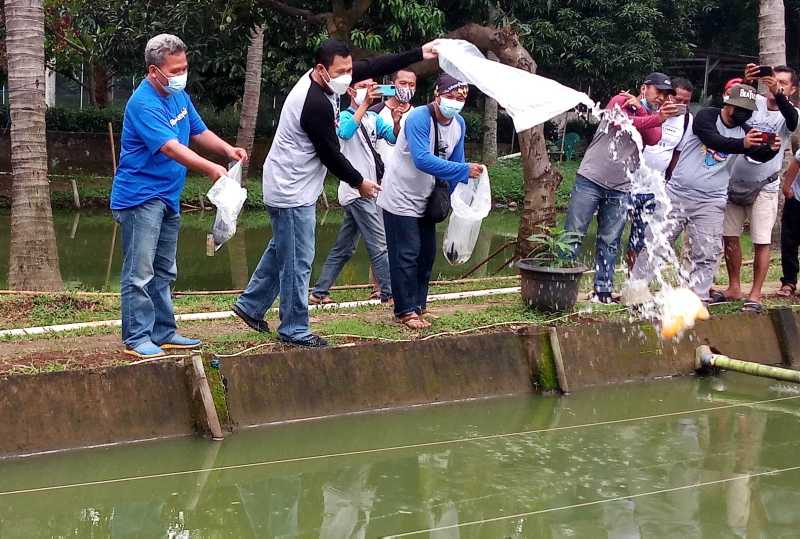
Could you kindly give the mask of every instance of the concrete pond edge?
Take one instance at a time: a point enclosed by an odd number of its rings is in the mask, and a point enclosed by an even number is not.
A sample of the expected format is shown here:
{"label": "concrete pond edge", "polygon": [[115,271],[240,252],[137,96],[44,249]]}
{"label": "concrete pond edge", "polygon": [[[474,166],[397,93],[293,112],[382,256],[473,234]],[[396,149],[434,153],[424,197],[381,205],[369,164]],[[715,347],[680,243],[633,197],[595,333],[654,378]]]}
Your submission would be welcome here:
{"label": "concrete pond edge", "polygon": [[521,329],[408,342],[373,343],[313,350],[294,350],[220,359],[212,355],[135,365],[31,375],[14,375],[0,380],[0,458],[137,441],[199,435],[220,439],[241,429],[270,424],[466,400],[557,391],[576,392],[588,388],[693,374],[696,347],[706,344],[719,353],[754,362],[800,369],[800,315],[788,309],[777,309],[763,315],[741,314],[721,316],[700,323],[678,341],[662,341],[650,323],[596,323],[554,327],[528,326]]}

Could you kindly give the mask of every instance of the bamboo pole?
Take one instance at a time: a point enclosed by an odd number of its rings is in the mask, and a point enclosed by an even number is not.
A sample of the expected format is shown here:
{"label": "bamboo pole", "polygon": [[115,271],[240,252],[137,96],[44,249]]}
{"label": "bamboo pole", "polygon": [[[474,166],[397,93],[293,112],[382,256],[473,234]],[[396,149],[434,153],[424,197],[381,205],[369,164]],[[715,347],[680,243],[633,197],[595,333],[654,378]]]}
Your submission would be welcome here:
{"label": "bamboo pole", "polygon": [[712,353],[711,348],[706,345],[697,347],[695,361],[695,368],[699,370],[705,368],[718,368],[755,376],[775,379],[785,381],[800,383],[800,371],[793,370],[734,359],[726,356]]}
{"label": "bamboo pole", "polygon": [[[117,231],[119,226],[116,220],[114,220],[111,242],[106,271],[104,288],[108,288],[109,284],[111,271],[116,244]],[[116,153],[114,137],[113,126],[111,122],[108,122],[108,127],[112,161],[112,167],[114,175],[116,175],[117,166],[116,157]]]}

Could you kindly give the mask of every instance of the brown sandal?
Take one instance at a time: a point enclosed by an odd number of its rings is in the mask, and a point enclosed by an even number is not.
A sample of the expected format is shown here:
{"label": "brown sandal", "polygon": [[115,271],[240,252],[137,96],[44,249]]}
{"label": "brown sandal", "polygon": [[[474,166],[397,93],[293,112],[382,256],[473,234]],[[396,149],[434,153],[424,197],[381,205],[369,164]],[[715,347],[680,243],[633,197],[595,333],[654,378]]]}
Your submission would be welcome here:
{"label": "brown sandal", "polygon": [[419,330],[429,328],[431,324],[420,318],[414,311],[405,315],[394,318],[396,322],[401,324],[412,330]]}
{"label": "brown sandal", "polygon": [[780,289],[777,291],[776,295],[782,297],[790,297],[794,295],[796,290],[796,286],[789,283],[787,283],[782,285]]}

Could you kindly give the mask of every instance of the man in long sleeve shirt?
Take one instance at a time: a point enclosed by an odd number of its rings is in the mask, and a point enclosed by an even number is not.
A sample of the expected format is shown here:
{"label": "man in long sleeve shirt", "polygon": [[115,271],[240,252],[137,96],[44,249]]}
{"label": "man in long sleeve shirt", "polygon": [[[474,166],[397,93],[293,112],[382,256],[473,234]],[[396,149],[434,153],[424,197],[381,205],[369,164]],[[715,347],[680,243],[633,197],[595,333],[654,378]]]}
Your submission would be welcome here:
{"label": "man in long sleeve shirt", "polygon": [[630,133],[623,131],[612,119],[614,108],[618,107],[630,118],[645,145],[657,145],[661,136],[660,126],[667,118],[677,115],[677,108],[670,104],[662,105],[673,91],[670,79],[662,73],[652,73],[645,79],[642,90],[644,99],[633,98],[626,94],[617,95],[608,102],[606,116],[601,122],[579,168],[567,212],[565,230],[575,234],[572,243],[573,256],[577,257],[580,246],[596,211],[598,226],[596,246],[595,298],[602,303],[610,303],[614,272],[620,240],[628,213],[629,192],[631,187],[630,175],[638,169],[641,149]]}
{"label": "man in long sleeve shirt", "polygon": [[465,121],[459,113],[468,95],[467,84],[443,73],[437,81],[434,102],[425,107],[415,108],[409,115],[398,139],[394,155],[387,167],[383,188],[377,202],[383,213],[387,241],[394,306],[397,321],[412,329],[421,329],[431,325],[420,317],[425,314],[428,288],[436,251],[436,235],[435,224],[425,217],[426,207],[437,179],[448,182],[452,191],[459,182],[467,183],[470,177],[478,177],[484,168],[478,164],[465,162],[464,144],[466,129]]}
{"label": "man in long sleeve shirt", "polygon": [[[785,150],[791,146],[791,136],[798,126],[798,111],[787,97],[796,94],[798,87],[797,73],[791,68],[777,65],[774,69],[774,75],[761,78],[769,92],[766,97],[759,95],[756,99],[757,109],[747,124],[763,133],[780,135],[783,143],[777,155],[765,164],[742,156],[736,157],[731,170],[728,204],[726,208],[723,229],[726,262],[729,278],[729,286],[724,292],[712,291],[712,298],[719,300],[737,300],[742,298],[740,271],[742,264],[740,239],[746,219],[750,221],[750,235],[754,245],[753,283],[742,310],[749,312],[759,312],[764,309],[761,300],[761,289],[768,273],[773,228],[777,219],[779,198],[780,171],[783,167],[783,157]],[[746,71],[757,74],[758,66],[749,64]]]}
{"label": "man in long sleeve shirt", "polygon": [[321,45],[316,55],[314,68],[303,76],[287,96],[272,145],[263,169],[263,193],[272,224],[273,236],[246,289],[233,306],[234,312],[252,328],[262,332],[269,331],[263,316],[280,294],[279,314],[281,322],[278,332],[281,340],[289,344],[314,347],[325,346],[328,342],[309,331],[308,306],[308,288],[315,247],[315,203],[323,188],[323,182],[328,171],[358,190],[361,196],[375,197],[379,189],[375,179],[364,179],[341,152],[336,131],[339,109],[339,98],[353,82],[388,75],[419,60],[435,58],[435,42],[405,53],[377,57],[353,62],[350,50],[344,43],[330,38]]}
{"label": "man in long sleeve shirt", "polygon": [[[756,107],[756,92],[754,88],[742,84],[731,87],[723,109],[707,108],[699,111],[691,121],[689,130],[676,151],[680,152],[673,172],[666,188],[672,205],[666,229],[669,243],[673,243],[684,230],[691,264],[687,285],[704,301],[710,301],[709,294],[717,262],[722,253],[722,233],[724,214],[727,201],[731,164],[730,155],[743,154],[757,161],[766,162],[773,158],[780,143],[780,138],[773,147],[763,144],[761,133],[746,124]],[[652,230],[648,228],[645,251],[639,257],[631,273],[631,279],[625,295],[634,298],[641,297],[641,289],[648,286],[665,255],[650,247],[656,245],[651,239]]]}
{"label": "man in long sleeve shirt", "polygon": [[[363,237],[367,252],[379,286],[378,296],[369,298],[388,302],[392,297],[385,233],[381,213],[373,198],[362,197],[358,191],[342,180],[338,190],[339,205],[346,211],[334,245],[326,258],[319,278],[309,299],[311,304],[322,304],[333,303],[329,290],[345,265],[355,253],[359,237]],[[376,148],[378,141],[383,140],[395,145],[400,129],[400,110],[388,122],[376,113],[368,110],[373,100],[381,98],[373,79],[367,79],[353,85],[349,91],[351,106],[341,114],[337,133],[341,141],[342,152],[356,169],[366,176],[381,179],[378,175],[377,166],[378,159],[384,164]]]}

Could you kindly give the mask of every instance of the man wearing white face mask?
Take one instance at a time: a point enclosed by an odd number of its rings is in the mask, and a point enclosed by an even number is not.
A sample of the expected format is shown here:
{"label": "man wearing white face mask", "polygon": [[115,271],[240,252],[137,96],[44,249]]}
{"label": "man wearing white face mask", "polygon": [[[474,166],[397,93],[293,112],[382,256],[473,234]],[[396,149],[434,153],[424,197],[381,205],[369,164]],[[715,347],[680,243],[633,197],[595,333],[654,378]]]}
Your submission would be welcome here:
{"label": "man wearing white face mask", "polygon": [[[344,266],[354,254],[358,243],[359,235],[363,237],[378,286],[378,293],[369,299],[379,299],[386,304],[391,298],[391,286],[383,222],[374,199],[360,196],[360,192],[341,180],[338,192],[339,203],[345,209],[345,216],[335,243],[326,260],[319,279],[309,299],[312,304],[334,303],[329,294],[330,289]],[[354,167],[366,177],[374,177],[381,183],[385,163],[376,150],[377,142],[382,139],[394,145],[400,130],[400,119],[398,114],[389,124],[377,114],[368,110],[372,102],[382,96],[377,91],[377,86],[371,78],[354,84],[348,91],[351,98],[351,106],[341,113],[337,133],[340,139],[342,152]]]}
{"label": "man wearing white face mask", "polygon": [[388,75],[419,60],[436,58],[435,42],[405,53],[354,61],[346,44],[330,38],[322,44],[316,54],[315,67],[298,81],[287,97],[282,110],[277,130],[263,169],[263,194],[272,225],[273,236],[246,289],[233,306],[233,311],[255,331],[265,332],[269,329],[263,317],[276,298],[280,296],[279,314],[281,322],[278,332],[281,340],[287,344],[311,347],[327,346],[325,339],[310,333],[308,311],[308,288],[315,247],[315,203],[322,191],[325,177],[328,171],[357,190],[360,196],[374,198],[380,189],[375,179],[365,179],[342,153],[336,131],[339,109],[339,97],[345,93],[352,82]]}
{"label": "man wearing white face mask", "polygon": [[188,168],[206,174],[213,183],[225,174],[226,168],[202,157],[188,147],[189,140],[200,147],[231,160],[247,160],[246,150],[228,145],[206,127],[185,91],[188,69],[185,44],[175,35],[162,34],[152,38],[146,45],[145,56],[148,74],[130,98],[125,109],[119,165],[113,183],[111,198],[111,210],[122,231],[123,257],[121,280],[122,335],[127,353],[143,359],[165,355],[164,349],[189,349],[201,344],[199,340],[183,337],[177,333],[171,298],[171,286],[177,277],[176,254],[180,215],[180,198]]}
{"label": "man wearing white face mask", "polygon": [[436,179],[448,182],[451,192],[459,182],[466,183],[470,177],[479,177],[483,170],[483,165],[465,162],[464,144],[466,127],[464,120],[460,115],[468,94],[468,84],[443,73],[436,82],[434,102],[425,107],[416,108],[409,116],[397,142],[394,155],[387,168],[383,188],[378,198],[378,206],[383,209],[396,321],[412,329],[423,329],[431,325],[421,317],[426,314],[427,292],[436,252],[436,236],[435,223],[425,217],[428,201],[434,189]]}

